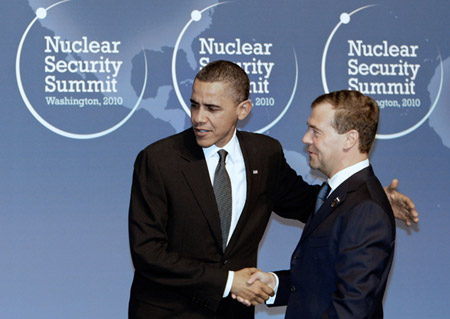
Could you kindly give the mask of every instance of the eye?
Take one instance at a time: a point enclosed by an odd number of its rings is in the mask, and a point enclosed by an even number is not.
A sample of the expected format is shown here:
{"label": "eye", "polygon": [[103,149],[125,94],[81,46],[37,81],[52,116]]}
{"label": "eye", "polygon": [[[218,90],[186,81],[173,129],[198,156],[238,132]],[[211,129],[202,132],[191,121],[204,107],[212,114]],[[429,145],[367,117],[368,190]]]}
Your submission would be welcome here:
{"label": "eye", "polygon": [[195,103],[191,103],[190,108],[191,106],[191,109],[199,108],[198,107],[199,104]]}
{"label": "eye", "polygon": [[320,131],[316,129],[312,128],[312,132],[314,136],[320,136]]}
{"label": "eye", "polygon": [[220,108],[218,106],[212,105],[208,105],[210,106],[207,106],[208,111],[213,112],[215,112],[219,110]]}

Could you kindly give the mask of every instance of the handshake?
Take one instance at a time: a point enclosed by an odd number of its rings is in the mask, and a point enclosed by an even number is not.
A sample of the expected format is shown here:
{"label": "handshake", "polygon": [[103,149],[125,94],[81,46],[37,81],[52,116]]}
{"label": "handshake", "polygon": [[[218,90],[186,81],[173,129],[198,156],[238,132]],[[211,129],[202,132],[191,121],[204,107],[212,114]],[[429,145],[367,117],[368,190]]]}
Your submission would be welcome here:
{"label": "handshake", "polygon": [[232,298],[247,306],[262,304],[272,296],[274,295],[274,289],[277,283],[277,281],[272,273],[266,273],[256,268],[245,268],[235,272],[231,290],[231,294]]}

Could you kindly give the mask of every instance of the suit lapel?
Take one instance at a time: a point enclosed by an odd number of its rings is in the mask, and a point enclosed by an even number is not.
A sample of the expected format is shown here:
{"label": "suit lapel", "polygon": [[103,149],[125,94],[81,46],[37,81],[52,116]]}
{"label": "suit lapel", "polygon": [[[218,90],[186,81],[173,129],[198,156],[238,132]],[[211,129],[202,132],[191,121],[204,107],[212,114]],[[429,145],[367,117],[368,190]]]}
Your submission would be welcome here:
{"label": "suit lapel", "polygon": [[306,225],[301,237],[302,240],[310,235],[329,215],[345,200],[347,192],[347,188],[345,182],[329,195],[320,208]]}
{"label": "suit lapel", "polygon": [[306,225],[301,237],[300,243],[314,231],[320,224],[342,204],[345,200],[348,194],[355,191],[369,178],[374,175],[371,165],[351,176],[345,181],[335,190],[329,195],[320,208],[314,215],[312,219]]}
{"label": "suit lapel", "polygon": [[180,150],[181,158],[183,163],[182,172],[195,198],[211,229],[211,231],[220,248],[222,248],[222,239],[219,214],[216,202],[215,197],[203,151],[197,144],[192,129],[190,133],[185,135],[184,138],[183,144]]}
{"label": "suit lapel", "polygon": [[230,240],[226,251],[227,253],[231,251],[239,240],[239,236],[244,232],[247,222],[251,215],[252,207],[254,207],[257,196],[258,190],[257,186],[260,185],[260,177],[263,169],[261,161],[258,158],[258,148],[248,139],[248,135],[243,134],[239,131],[237,131],[237,135],[245,163],[247,187],[246,198],[245,204],[235,229]]}

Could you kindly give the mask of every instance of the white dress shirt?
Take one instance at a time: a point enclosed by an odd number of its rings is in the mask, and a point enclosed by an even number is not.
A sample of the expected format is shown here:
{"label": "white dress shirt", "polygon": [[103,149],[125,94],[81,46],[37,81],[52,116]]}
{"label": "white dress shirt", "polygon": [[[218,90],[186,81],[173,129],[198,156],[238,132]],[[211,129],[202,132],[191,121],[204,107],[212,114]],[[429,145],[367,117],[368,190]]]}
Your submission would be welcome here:
{"label": "white dress shirt", "polygon": [[[245,164],[243,156],[235,130],[232,138],[224,147],[220,148],[215,145],[207,148],[203,148],[203,150],[209,173],[211,184],[213,184],[215,171],[219,160],[219,156],[217,152],[221,149],[226,150],[228,154],[226,158],[226,169],[231,181],[232,197],[232,212],[230,228],[227,243],[228,244],[236,227],[246,201],[247,188]],[[228,277],[223,297],[225,297],[229,295],[234,277],[234,272],[230,271]]]}

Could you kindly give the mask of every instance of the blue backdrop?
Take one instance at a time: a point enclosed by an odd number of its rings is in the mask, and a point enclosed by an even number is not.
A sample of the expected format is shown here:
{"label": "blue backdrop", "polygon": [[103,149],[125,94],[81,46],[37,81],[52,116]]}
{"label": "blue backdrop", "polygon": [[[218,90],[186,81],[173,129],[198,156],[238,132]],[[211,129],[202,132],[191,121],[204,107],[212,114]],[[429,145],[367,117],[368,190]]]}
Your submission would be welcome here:
{"label": "blue backdrop", "polygon": [[[267,134],[281,140],[290,164],[310,182],[320,182],[322,177],[309,170],[302,139],[311,101],[324,92],[348,88],[360,90],[378,100],[381,110],[381,125],[371,160],[382,183],[387,185],[393,177],[400,179],[400,190],[413,198],[421,215],[420,223],[409,228],[399,223],[395,261],[385,299],[385,318],[450,318],[449,227],[450,193],[448,189],[450,154],[450,47],[449,2],[445,0],[343,1],[282,0],[213,1],[17,0],[1,2],[1,27],[0,190],[0,312],[2,318],[125,318],[133,270],[128,247],[127,218],[133,162],[138,151],[150,143],[190,127],[188,104],[193,77],[210,60],[225,59],[237,62],[248,72],[252,83],[253,112],[250,119],[241,125],[241,129]],[[259,266],[266,271],[288,267],[291,253],[301,234],[302,225],[273,216],[260,248]],[[284,309],[257,306],[257,318],[282,318]]]}

